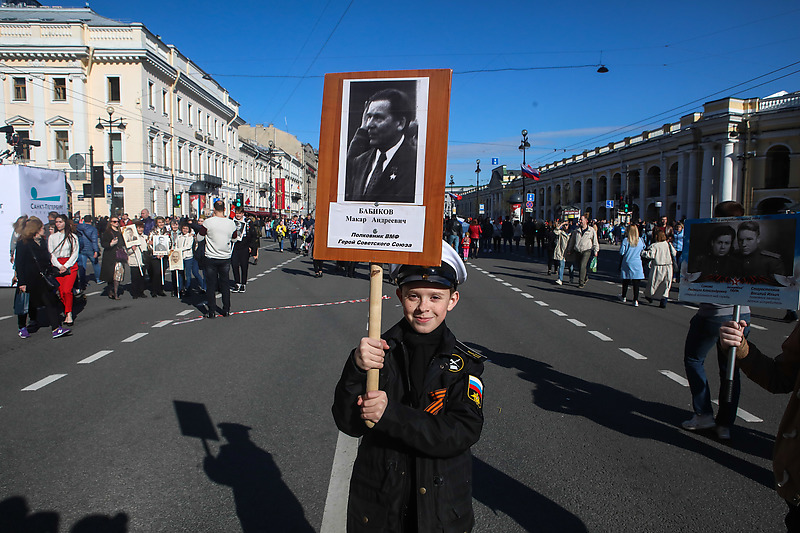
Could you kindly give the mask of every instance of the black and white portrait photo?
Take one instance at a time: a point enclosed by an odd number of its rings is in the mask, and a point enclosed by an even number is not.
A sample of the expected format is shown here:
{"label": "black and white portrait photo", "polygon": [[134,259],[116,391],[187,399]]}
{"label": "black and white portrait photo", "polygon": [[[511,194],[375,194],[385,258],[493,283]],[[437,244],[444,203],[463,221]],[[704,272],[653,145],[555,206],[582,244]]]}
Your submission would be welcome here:
{"label": "black and white portrait photo", "polygon": [[170,239],[169,235],[161,235],[155,234],[152,235],[153,251],[153,256],[165,256],[169,254],[170,250]]}
{"label": "black and white portrait photo", "polygon": [[691,278],[693,283],[715,282],[720,283],[727,283],[733,280],[748,284],[779,285],[779,277],[790,275],[794,258],[795,238],[795,222],[792,218],[774,220],[766,219],[751,219],[693,224],[690,239],[688,272],[697,273]]}
{"label": "black and white portrait photo", "polygon": [[342,115],[342,133],[340,147],[339,198],[349,202],[421,204],[424,184],[423,174],[427,110],[428,88],[426,79],[395,79],[345,80]]}

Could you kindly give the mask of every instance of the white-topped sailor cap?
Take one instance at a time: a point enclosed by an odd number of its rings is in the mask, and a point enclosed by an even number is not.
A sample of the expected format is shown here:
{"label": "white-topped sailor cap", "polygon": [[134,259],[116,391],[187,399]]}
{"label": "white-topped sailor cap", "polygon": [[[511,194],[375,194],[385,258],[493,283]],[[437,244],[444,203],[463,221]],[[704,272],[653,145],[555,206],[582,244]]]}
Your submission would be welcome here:
{"label": "white-topped sailor cap", "polygon": [[462,260],[454,249],[446,242],[442,240],[442,264],[438,267],[427,267],[423,266],[394,264],[390,265],[390,276],[396,282],[398,286],[415,281],[424,281],[445,286],[449,288],[456,289],[458,285],[464,283],[467,277],[467,272]]}

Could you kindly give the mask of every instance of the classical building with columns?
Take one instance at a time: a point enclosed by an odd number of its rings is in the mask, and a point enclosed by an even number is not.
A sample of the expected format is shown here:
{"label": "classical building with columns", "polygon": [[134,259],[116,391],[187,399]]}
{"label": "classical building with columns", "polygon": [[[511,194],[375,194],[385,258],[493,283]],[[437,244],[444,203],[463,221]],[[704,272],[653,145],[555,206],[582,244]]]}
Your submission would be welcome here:
{"label": "classical building with columns", "polygon": [[[735,200],[743,203],[748,214],[767,214],[781,212],[789,206],[800,202],[800,92],[782,93],[771,97],[748,99],[727,98],[706,103],[702,111],[684,116],[680,121],[587,151],[540,167],[541,180],[526,180],[527,192],[536,192],[532,217],[542,220],[554,219],[566,207],[575,207],[597,219],[616,219],[621,202],[627,198],[634,219],[654,220],[665,214],[671,220],[710,217],[714,205],[720,201]],[[490,183],[464,195],[465,214],[472,216],[476,203],[483,203],[491,216],[510,215],[510,199],[522,191],[522,177],[500,167],[494,170]],[[608,201],[614,201],[614,208],[606,208]]]}
{"label": "classical building with columns", "polygon": [[[26,150],[22,163],[66,170],[71,197],[70,210],[92,213],[92,198],[84,196],[84,186],[89,184],[88,156],[91,147],[95,165],[105,167],[104,197],[93,199],[97,215],[126,212],[133,216],[144,208],[157,215],[187,214],[208,210],[214,197],[231,201],[241,188],[242,160],[252,156],[239,146],[238,129],[245,121],[239,116],[239,103],[195,63],[140,23],[125,23],[102,17],[88,8],[43,7],[35,5],[1,5],[0,10],[0,124],[13,126],[21,137],[42,141],[40,146]],[[73,169],[69,161],[86,160],[85,166]],[[247,167],[251,177],[259,170],[252,160]],[[174,194],[181,194],[181,207],[173,206]],[[113,177],[109,164],[113,160]]]}

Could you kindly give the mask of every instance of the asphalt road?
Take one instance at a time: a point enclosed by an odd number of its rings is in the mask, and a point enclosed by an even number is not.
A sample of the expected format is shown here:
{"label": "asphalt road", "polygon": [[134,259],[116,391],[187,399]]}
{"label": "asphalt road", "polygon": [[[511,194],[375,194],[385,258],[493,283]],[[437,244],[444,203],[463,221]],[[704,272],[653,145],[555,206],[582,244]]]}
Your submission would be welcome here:
{"label": "asphalt road", "polygon": [[[166,298],[112,301],[98,294],[90,295],[69,337],[52,340],[44,329],[23,341],[16,336],[16,318],[10,315],[13,290],[0,290],[0,356],[0,522],[58,523],[58,531],[109,531],[82,527],[117,525],[130,532],[316,531],[337,529],[329,487],[340,436],[329,414],[333,388],[348,352],[366,332],[368,281],[363,264],[355,278],[344,277],[329,263],[324,278],[313,278],[309,258],[275,251],[270,242],[257,266],[251,266],[247,293],[232,295],[234,315],[213,320],[201,318],[199,302]],[[604,246],[599,271],[584,288],[555,286],[542,261],[514,253],[470,260],[460,302],[446,322],[460,339],[482,350],[491,359],[484,372],[486,424],[474,452],[475,531],[612,531],[617,532],[780,531],[785,504],[774,494],[770,462],[774,434],[788,398],[771,395],[745,379],[740,406],[740,417],[728,444],[717,441],[712,431],[693,435],[678,427],[691,413],[682,360],[684,338],[694,309],[683,305],[633,307],[615,301],[619,288],[611,274],[618,263],[613,249]],[[782,311],[754,309],[751,340],[773,355],[793,326],[779,321]],[[385,283],[384,329],[400,318],[394,287]],[[717,366],[713,353],[706,366],[715,389]],[[34,390],[23,390],[50,376],[59,378]]]}

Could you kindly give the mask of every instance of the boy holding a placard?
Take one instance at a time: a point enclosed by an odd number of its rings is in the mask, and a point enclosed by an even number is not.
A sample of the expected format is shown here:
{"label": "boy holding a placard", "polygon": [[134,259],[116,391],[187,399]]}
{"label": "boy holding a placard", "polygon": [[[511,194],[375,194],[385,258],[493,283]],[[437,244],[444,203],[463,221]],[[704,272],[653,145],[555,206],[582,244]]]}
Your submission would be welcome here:
{"label": "boy holding a placard", "polygon": [[[362,438],[351,479],[348,507],[348,531],[376,530],[391,531],[469,531],[474,523],[472,504],[472,462],[470,448],[479,438],[483,423],[483,385],[480,378],[485,358],[458,341],[445,324],[445,317],[460,301],[457,286],[465,281],[467,273],[462,260],[452,247],[442,242],[442,266],[393,265],[391,273],[398,286],[396,293],[402,305],[404,317],[378,340],[365,337],[350,354],[336,388],[332,411],[338,428],[348,435]],[[373,369],[380,370],[380,390],[366,392],[366,372]],[[364,423],[368,421],[375,425],[370,430]]]}

